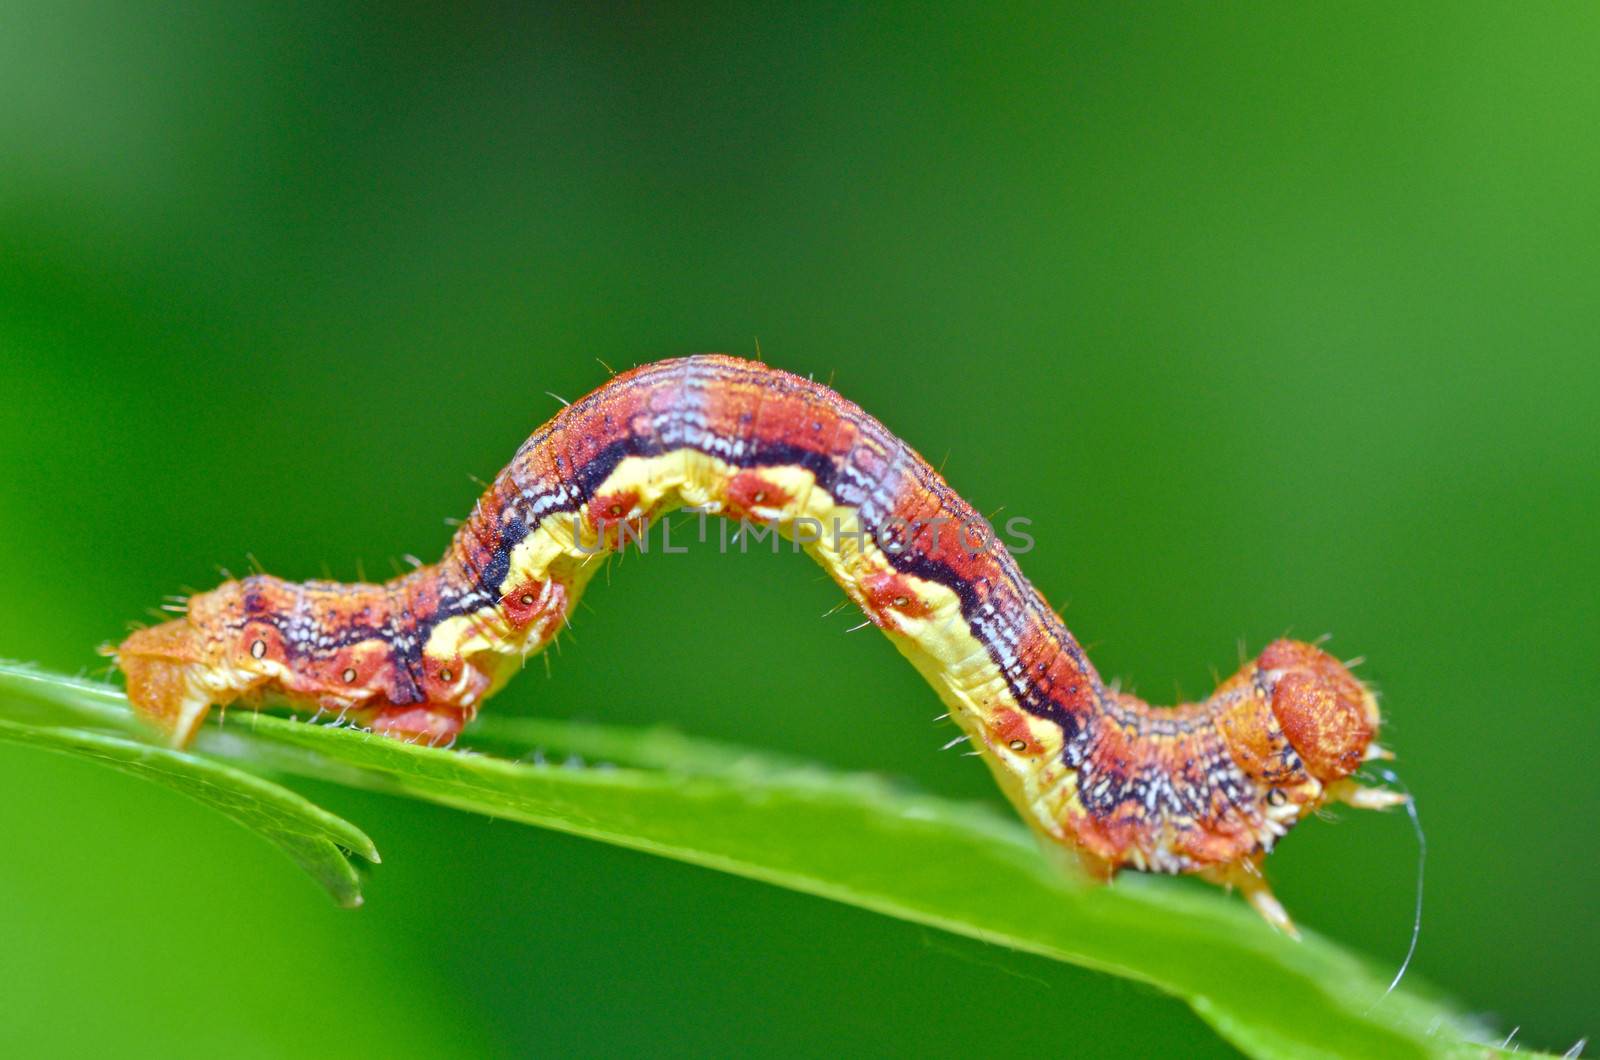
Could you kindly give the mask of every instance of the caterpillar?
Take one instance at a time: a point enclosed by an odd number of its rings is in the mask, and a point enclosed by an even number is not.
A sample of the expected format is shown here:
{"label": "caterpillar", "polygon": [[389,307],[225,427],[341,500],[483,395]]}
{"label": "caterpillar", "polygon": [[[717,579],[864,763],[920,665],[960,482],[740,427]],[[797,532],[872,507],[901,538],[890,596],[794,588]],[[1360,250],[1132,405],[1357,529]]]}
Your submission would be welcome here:
{"label": "caterpillar", "polygon": [[1109,686],[985,521],[914,451],[871,416],[827,387],[756,362],[704,354],[648,364],[618,375],[535,431],[479,499],[441,560],[380,584],[292,583],[261,574],[191,597],[184,617],[135,632],[112,651],[136,711],[178,747],[189,742],[213,705],[280,706],[339,715],[387,736],[432,743],[451,742],[488,699],[560,630],[604,557],[673,509],[689,506],[782,534],[806,549],[927,679],[1029,825],[1103,880],[1123,869],[1198,876],[1240,891],[1269,923],[1291,935],[1295,926],[1266,883],[1261,862],[1292,825],[1332,801],[1376,810],[1405,803],[1405,795],[1354,782],[1361,762],[1389,755],[1374,742],[1381,720],[1375,697],[1343,664],[1313,644],[1278,639],[1201,702],[1161,709]]}

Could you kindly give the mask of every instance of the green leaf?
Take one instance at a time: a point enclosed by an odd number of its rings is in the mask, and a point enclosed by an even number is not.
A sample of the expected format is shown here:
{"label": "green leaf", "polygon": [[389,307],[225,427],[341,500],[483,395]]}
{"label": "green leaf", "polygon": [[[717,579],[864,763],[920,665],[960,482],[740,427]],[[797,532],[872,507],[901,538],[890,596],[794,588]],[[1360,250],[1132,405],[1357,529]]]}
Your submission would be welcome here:
{"label": "green leaf", "polygon": [[[161,784],[216,809],[272,842],[304,869],[344,907],[361,905],[360,880],[345,851],[350,851],[377,863],[379,856],[371,840],[360,829],[289,790],[259,776],[208,759],[101,732],[24,723],[0,718],[0,741],[41,748],[101,763],[122,772]],[[8,684],[14,673],[8,670],[4,676]]]}
{"label": "green leaf", "polygon": [[[206,727],[196,748],[249,769],[332,780],[579,835],[737,874],[1150,984],[1183,999],[1231,1043],[1257,1056],[1484,1056],[1486,1035],[1441,1003],[1404,988],[1384,997],[1386,977],[1362,959],[1313,934],[1296,943],[1272,932],[1235,898],[1173,880],[1128,875],[1109,888],[1084,884],[1052,862],[1017,821],[988,810],[910,792],[874,778],[839,773],[658,730],[641,732],[546,722],[485,720],[471,732],[473,751],[420,748],[366,734],[268,716]],[[133,724],[113,689],[0,666],[0,691],[87,724],[124,728]]]}

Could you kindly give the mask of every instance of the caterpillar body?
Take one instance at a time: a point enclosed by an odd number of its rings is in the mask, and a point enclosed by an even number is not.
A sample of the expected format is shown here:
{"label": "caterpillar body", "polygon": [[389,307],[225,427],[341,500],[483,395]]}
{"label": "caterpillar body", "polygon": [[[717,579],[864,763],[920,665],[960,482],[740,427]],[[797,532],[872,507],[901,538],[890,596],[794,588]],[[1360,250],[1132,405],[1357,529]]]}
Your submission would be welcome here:
{"label": "caterpillar body", "polygon": [[381,584],[292,583],[260,574],[190,598],[185,617],[133,633],[114,651],[134,707],[178,746],[188,743],[212,705],[279,705],[340,715],[388,736],[435,743],[450,741],[500,687],[556,635],[603,558],[661,515],[683,505],[768,526],[801,543],[928,680],[1030,826],[1104,878],[1123,868],[1201,876],[1240,889],[1269,922],[1292,934],[1293,925],[1264,882],[1260,862],[1291,826],[1332,800],[1376,809],[1405,802],[1396,792],[1357,786],[1350,775],[1367,759],[1387,755],[1374,743],[1380,720],[1375,697],[1345,666],[1312,644],[1277,640],[1201,702],[1159,709],[1105,684],[1075,639],[992,534],[975,548],[968,527],[990,528],[919,455],[869,415],[825,386],[754,362],[717,354],[650,363],[617,376],[534,432],[479,500],[440,561]]}

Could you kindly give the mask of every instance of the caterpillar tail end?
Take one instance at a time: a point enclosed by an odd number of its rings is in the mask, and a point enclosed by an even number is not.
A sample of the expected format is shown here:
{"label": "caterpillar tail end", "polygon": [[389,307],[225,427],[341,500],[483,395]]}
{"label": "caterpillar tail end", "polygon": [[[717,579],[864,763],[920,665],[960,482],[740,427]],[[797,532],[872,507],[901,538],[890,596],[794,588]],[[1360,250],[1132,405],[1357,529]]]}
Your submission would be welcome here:
{"label": "caterpillar tail end", "polygon": [[194,627],[186,621],[178,620],[134,632],[111,653],[125,676],[128,698],[137,716],[155,730],[173,747],[181,748],[190,744],[209,711],[212,697],[195,686],[192,677],[194,667],[204,662],[204,647]]}

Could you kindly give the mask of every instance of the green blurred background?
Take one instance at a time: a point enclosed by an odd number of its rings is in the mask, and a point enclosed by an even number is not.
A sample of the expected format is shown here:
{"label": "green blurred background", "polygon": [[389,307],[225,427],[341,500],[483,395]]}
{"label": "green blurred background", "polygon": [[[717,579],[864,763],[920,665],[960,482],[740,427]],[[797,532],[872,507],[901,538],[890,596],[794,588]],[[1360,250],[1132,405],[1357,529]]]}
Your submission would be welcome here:
{"label": "green blurred background", "polygon": [[[619,366],[704,349],[749,354],[835,383],[925,453],[978,508],[1033,518],[1038,544],[1024,566],[1110,673],[1157,700],[1196,695],[1273,636],[1323,634],[1383,689],[1392,743],[1429,828],[1428,905],[1417,970],[1531,1045],[1559,1048],[1598,1029],[1595,812],[1600,247],[1600,14],[1593,5],[1185,5],[936,13],[923,6],[685,9],[671,5],[288,5],[3,4],[0,16],[0,654],[75,672],[163,596],[255,557],[278,575],[387,573],[392,556],[438,554],[478,489],[547,415]],[[607,1051],[849,1053],[1226,1052],[1185,1007],[1150,990],[763,886],[567,837],[338,788],[303,788],[370,830],[385,854],[360,913],[341,912],[267,845],[180,797],[71,760],[0,747],[0,1045],[8,1054],[469,1055]],[[944,753],[935,698],[885,641],[821,616],[838,594],[800,559],[701,551],[628,563],[592,592],[550,678],[534,666],[493,709],[681,729],[903,777],[950,796],[998,799],[979,763]],[[1403,816],[1346,815],[1298,830],[1270,862],[1281,898],[1306,925],[1396,962],[1410,927],[1415,848]]]}

